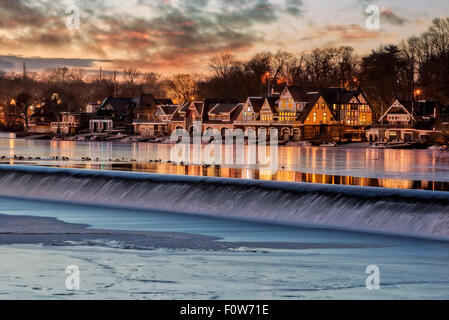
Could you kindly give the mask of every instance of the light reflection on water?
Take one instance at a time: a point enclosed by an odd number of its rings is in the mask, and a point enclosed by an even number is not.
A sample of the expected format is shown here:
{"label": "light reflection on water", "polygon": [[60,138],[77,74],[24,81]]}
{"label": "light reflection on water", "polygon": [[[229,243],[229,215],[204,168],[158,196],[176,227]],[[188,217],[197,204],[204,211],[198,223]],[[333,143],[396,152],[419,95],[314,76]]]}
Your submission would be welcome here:
{"label": "light reflection on water", "polygon": [[[176,165],[169,163],[172,145],[143,143],[126,144],[107,142],[84,142],[0,139],[0,156],[6,156],[1,164],[21,164],[104,170],[137,171],[164,174],[188,175],[267,180],[364,186],[443,191],[449,191],[449,154],[438,151],[424,150],[387,150],[360,148],[279,147],[279,171],[273,172],[246,162],[242,165],[228,165],[205,167],[197,165]],[[25,157],[24,161],[10,160],[14,155]],[[65,162],[52,160],[56,158],[68,157],[71,161]],[[80,161],[84,157],[89,157],[92,161]],[[149,162],[161,159],[161,163]],[[42,160],[34,161],[39,156]],[[33,161],[27,158],[33,156]]]}

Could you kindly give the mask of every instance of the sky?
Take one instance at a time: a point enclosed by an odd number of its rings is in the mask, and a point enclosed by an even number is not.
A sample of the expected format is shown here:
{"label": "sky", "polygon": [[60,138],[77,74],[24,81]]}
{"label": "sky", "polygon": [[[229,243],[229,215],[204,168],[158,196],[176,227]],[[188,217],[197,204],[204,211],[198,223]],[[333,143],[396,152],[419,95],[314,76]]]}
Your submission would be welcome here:
{"label": "sky", "polygon": [[[449,1],[445,0],[60,0],[0,0],[0,70],[8,72],[21,70],[24,61],[28,70],[36,71],[63,66],[120,71],[132,66],[146,72],[158,72],[166,75],[191,72],[203,74],[208,72],[208,62],[212,56],[223,53],[234,53],[238,59],[247,59],[257,52],[285,50],[295,54],[322,47],[353,46],[358,54],[363,55],[382,45],[393,43],[399,44],[403,40],[426,31],[435,17],[449,17]],[[367,28],[366,20],[371,19],[364,10],[374,4],[380,11],[380,29]]]}

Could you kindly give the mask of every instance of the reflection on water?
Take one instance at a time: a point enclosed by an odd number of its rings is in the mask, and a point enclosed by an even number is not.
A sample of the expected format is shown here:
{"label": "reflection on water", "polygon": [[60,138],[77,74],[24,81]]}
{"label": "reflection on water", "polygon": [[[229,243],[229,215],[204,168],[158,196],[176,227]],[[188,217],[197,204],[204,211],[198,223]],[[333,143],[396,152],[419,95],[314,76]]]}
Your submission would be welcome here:
{"label": "reflection on water", "polygon": [[[449,154],[437,151],[423,150],[387,150],[364,148],[279,147],[279,172],[271,172],[251,163],[205,167],[198,165],[176,165],[169,163],[172,145],[143,143],[125,144],[106,142],[82,142],[0,139],[0,157],[4,156],[2,164],[21,164],[104,170],[114,170],[137,171],[165,174],[190,175],[299,182],[382,187],[395,188],[449,191]],[[70,161],[54,161],[66,156]],[[24,161],[17,161],[14,157],[24,156]],[[93,161],[81,161],[87,157]],[[156,160],[161,163],[149,162]],[[36,161],[36,156],[42,159]]]}

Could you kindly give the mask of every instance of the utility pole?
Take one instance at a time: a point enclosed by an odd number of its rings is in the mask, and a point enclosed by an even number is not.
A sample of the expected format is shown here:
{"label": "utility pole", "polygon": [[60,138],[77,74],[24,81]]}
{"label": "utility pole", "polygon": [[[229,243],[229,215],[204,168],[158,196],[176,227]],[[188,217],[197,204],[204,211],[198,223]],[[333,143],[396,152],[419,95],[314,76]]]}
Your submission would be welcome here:
{"label": "utility pole", "polygon": [[27,73],[26,64],[27,63],[23,62],[23,79],[26,79],[27,77]]}
{"label": "utility pole", "polygon": [[117,71],[114,71],[114,98],[118,97],[117,96]]}
{"label": "utility pole", "polygon": [[384,115],[383,110],[384,108],[383,107],[384,103],[382,99],[381,108],[381,124],[383,124],[383,117]]}

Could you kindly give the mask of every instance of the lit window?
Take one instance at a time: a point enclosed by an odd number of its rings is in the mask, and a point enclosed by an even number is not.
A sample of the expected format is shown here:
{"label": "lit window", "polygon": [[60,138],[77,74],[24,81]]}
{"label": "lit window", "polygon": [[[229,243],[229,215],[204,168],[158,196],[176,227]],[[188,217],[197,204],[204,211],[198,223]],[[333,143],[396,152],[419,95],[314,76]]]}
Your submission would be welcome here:
{"label": "lit window", "polygon": [[315,111],[313,114],[313,122],[315,123],[317,120],[317,114]]}

